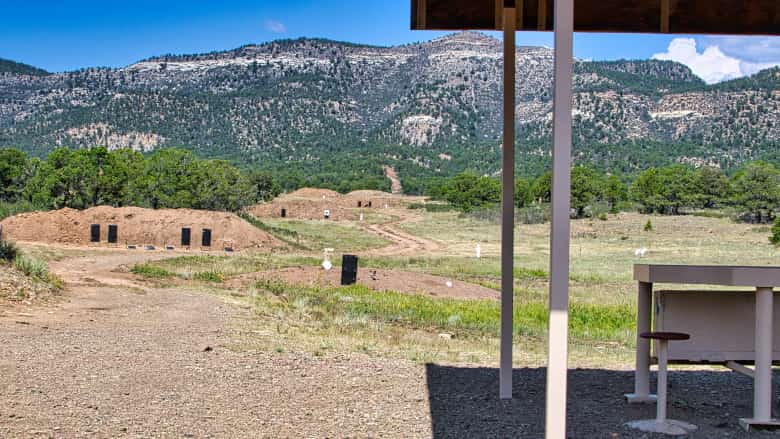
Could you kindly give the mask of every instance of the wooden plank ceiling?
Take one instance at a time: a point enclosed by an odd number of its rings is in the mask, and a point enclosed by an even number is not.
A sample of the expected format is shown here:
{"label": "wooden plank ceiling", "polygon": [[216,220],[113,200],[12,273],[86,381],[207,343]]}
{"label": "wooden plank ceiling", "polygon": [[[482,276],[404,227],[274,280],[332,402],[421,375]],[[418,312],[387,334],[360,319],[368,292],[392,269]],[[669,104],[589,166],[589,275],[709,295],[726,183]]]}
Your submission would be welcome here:
{"label": "wooden plank ceiling", "polygon": [[[705,34],[750,35],[780,35],[780,0],[575,0],[575,31],[582,32]],[[504,3],[516,3],[518,12],[518,30],[553,31],[553,0],[412,0],[412,29],[427,30],[500,30],[500,15]]]}

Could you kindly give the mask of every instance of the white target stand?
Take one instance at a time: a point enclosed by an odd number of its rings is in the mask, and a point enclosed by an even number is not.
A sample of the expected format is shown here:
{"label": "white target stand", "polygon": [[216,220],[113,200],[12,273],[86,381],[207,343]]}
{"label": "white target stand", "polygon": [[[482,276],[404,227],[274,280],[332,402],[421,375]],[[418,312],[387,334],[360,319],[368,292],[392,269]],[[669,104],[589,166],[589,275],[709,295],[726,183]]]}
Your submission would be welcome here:
{"label": "white target stand", "polygon": [[334,253],[334,249],[332,248],[325,248],[324,251],[324,256],[323,261],[321,265],[322,267],[326,272],[331,270],[333,267],[331,260],[332,254]]}

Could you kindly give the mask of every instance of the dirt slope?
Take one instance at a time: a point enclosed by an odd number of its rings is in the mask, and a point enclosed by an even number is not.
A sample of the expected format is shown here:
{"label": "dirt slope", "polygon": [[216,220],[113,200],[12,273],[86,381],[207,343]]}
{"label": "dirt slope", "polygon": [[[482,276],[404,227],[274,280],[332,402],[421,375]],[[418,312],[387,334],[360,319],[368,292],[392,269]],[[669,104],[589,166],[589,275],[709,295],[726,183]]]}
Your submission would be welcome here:
{"label": "dirt slope", "polygon": [[104,246],[107,241],[107,230],[110,223],[118,226],[118,245],[123,246],[127,244],[142,245],[150,244],[160,247],[166,245],[181,246],[181,229],[185,227],[191,228],[191,248],[200,248],[202,229],[212,229],[212,248],[220,248],[231,244],[236,249],[266,247],[272,247],[279,244],[276,239],[231,213],[192,210],[188,209],[166,209],[156,210],[133,207],[115,208],[105,205],[81,211],[67,208],[55,211],[26,213],[5,219],[2,223],[4,233],[12,240],[31,242],[54,243],[77,245],[90,245],[90,224],[101,224],[101,240]]}

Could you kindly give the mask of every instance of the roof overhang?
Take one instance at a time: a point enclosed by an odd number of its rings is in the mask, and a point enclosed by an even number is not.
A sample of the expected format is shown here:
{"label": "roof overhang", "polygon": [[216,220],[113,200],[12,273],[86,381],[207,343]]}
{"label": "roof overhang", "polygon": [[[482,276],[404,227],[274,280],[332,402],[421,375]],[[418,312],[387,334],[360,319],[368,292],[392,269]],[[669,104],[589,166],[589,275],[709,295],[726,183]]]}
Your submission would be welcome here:
{"label": "roof overhang", "polygon": [[[704,34],[751,35],[780,35],[780,0],[575,0],[574,32]],[[500,30],[502,26],[502,10],[505,4],[517,7],[517,31],[553,31],[554,0],[412,0],[411,29],[416,30]]]}

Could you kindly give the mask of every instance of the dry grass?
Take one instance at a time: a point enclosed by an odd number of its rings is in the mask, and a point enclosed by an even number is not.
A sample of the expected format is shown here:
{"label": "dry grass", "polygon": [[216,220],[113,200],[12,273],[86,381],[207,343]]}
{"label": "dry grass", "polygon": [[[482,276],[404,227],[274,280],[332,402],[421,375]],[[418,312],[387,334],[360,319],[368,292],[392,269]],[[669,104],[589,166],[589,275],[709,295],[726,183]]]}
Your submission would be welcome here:
{"label": "dry grass", "polygon": [[[574,366],[630,367],[632,361],[635,289],[631,265],[641,261],[634,256],[635,248],[646,247],[649,251],[644,263],[746,264],[763,265],[775,263],[779,250],[769,245],[765,228],[700,216],[668,217],[622,214],[603,220],[578,220],[572,222],[571,269],[571,358]],[[346,350],[418,360],[484,364],[493,362],[497,354],[497,303],[461,302],[400,295],[351,291],[352,297],[358,294],[369,304],[358,313],[332,301],[345,293],[341,289],[307,289],[284,284],[270,289],[261,285],[229,292],[201,283],[204,289],[236,299],[255,310],[257,342],[268,349],[307,349],[313,353]],[[498,225],[460,217],[454,212],[422,213],[419,219],[401,224],[408,233],[441,242],[441,249],[433,254],[408,257],[362,257],[360,267],[399,269],[450,277],[496,289],[500,281],[499,232]],[[543,365],[545,351],[549,224],[519,226],[517,230],[515,280],[515,314],[518,343],[516,363],[522,365]],[[251,254],[229,257],[202,256],[177,258],[153,263],[167,273],[187,279],[200,279],[199,273],[210,274],[207,280],[284,267],[319,264],[320,253],[296,251],[286,254]],[[344,247],[370,248],[369,241],[355,223],[322,229],[320,225],[301,221],[280,221],[273,226],[284,227],[321,245],[324,237]],[[455,315],[470,313],[476,326],[451,328],[447,316],[456,307]],[[483,258],[474,258],[474,245],[481,242]],[[643,231],[649,218],[654,225],[653,231]],[[403,309],[408,320],[393,319]],[[453,339],[440,337],[439,333],[453,333]]]}

